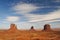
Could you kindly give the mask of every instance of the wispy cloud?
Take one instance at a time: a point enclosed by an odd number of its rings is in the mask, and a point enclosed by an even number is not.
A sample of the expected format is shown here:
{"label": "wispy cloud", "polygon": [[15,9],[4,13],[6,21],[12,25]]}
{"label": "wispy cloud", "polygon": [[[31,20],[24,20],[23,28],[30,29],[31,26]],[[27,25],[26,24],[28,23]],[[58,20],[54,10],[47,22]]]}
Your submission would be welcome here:
{"label": "wispy cloud", "polygon": [[56,22],[60,21],[60,20],[46,20],[43,22]]}
{"label": "wispy cloud", "polygon": [[19,17],[15,16],[8,16],[6,19],[6,21],[13,22],[15,22],[19,20]]}
{"label": "wispy cloud", "polygon": [[34,22],[41,21],[50,20],[60,18],[59,14],[60,16],[60,10],[56,10],[58,11],[50,12],[49,14],[43,15],[34,15],[36,14],[32,15],[33,14],[29,15],[27,13],[26,17],[27,16],[30,21],[30,22]]}
{"label": "wispy cloud", "polygon": [[22,14],[28,13],[37,9],[38,7],[35,6],[31,4],[23,3],[22,4],[18,4],[12,8],[16,11],[19,11],[16,13],[24,13]]}
{"label": "wispy cloud", "polygon": [[[14,6],[13,5],[13,10],[16,11],[17,15],[18,13],[23,15],[25,17],[27,17],[25,18],[29,21],[27,22],[33,22],[42,21],[55,19],[60,18],[60,10],[56,10],[52,12],[47,13],[49,14],[41,15],[35,15],[38,13],[34,14],[29,13],[31,12],[39,8],[41,8],[36,6],[37,5],[23,3],[22,4],[18,4]],[[53,20],[52,22],[56,21],[57,20]],[[50,20],[49,22],[51,22]]]}

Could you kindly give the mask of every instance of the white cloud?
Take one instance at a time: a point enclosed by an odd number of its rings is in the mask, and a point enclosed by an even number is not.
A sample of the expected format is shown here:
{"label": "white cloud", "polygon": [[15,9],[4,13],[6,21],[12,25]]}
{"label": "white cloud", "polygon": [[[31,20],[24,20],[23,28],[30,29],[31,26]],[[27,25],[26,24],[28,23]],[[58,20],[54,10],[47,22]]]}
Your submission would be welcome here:
{"label": "white cloud", "polygon": [[33,6],[35,5],[24,3],[20,3],[22,4],[18,4],[12,8],[16,11],[19,11],[16,13],[25,13],[23,14],[28,13],[32,11],[37,9],[39,7]]}
{"label": "white cloud", "polygon": [[[29,22],[34,22],[41,21],[50,20],[60,18],[60,10],[56,10],[58,11],[50,12],[49,14],[43,15],[32,15],[32,13],[29,17],[29,15],[25,15],[27,16],[29,20],[32,20]],[[33,16],[35,17],[32,17]]]}
{"label": "white cloud", "polygon": [[45,21],[43,22],[55,22],[60,21],[60,20],[47,20]]}
{"label": "white cloud", "polygon": [[19,20],[19,17],[15,16],[10,16],[5,19],[10,22],[14,22]]}
{"label": "white cloud", "polygon": [[[23,4],[18,4],[14,6],[13,5],[14,12],[15,10],[18,15],[18,13],[23,15],[23,16],[27,18],[28,22],[32,22],[43,21],[49,20],[50,23],[50,20],[60,18],[60,10],[56,10],[53,12],[47,13],[49,14],[41,15],[35,15],[38,13],[34,14],[30,14],[29,12],[31,12],[39,8],[41,8],[36,6],[32,4],[21,3]],[[54,22],[56,20],[51,21]]]}

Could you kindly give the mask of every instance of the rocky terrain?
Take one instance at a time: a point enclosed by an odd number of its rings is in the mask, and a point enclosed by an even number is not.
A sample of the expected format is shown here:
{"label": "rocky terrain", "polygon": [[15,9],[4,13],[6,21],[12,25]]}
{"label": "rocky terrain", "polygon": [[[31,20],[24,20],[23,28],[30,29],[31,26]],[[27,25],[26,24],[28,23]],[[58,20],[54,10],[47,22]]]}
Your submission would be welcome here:
{"label": "rocky terrain", "polygon": [[15,24],[11,24],[10,27],[10,29],[6,30],[0,30],[0,40],[60,40],[60,31],[55,31],[51,29],[49,24],[44,25],[44,29],[42,30],[35,30],[33,26],[32,26],[30,30],[18,30]]}

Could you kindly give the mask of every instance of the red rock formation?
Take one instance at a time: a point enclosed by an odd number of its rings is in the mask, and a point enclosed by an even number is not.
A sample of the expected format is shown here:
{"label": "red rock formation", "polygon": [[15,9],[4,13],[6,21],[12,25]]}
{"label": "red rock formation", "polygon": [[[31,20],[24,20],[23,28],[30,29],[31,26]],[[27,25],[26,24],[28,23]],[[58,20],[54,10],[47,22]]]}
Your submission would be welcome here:
{"label": "red rock formation", "polygon": [[35,30],[33,26],[32,26],[30,30],[33,31]]}
{"label": "red rock formation", "polygon": [[34,29],[33,25],[31,28],[32,29]]}
{"label": "red rock formation", "polygon": [[[56,31],[52,32],[50,31],[51,29],[49,24],[44,25],[44,31],[49,31],[49,32],[37,31],[39,30],[35,31],[37,30],[34,31],[34,27],[32,26],[30,30],[32,31],[24,30],[17,30],[17,28],[15,24],[11,24],[10,27],[10,29],[8,30],[0,30],[0,40],[60,40],[60,31]],[[8,32],[7,33],[7,31],[8,31]]]}
{"label": "red rock formation", "polygon": [[11,24],[10,27],[11,30],[16,30],[17,28],[18,27],[14,24]]}
{"label": "red rock formation", "polygon": [[15,24],[11,24],[10,27],[10,29],[8,30],[15,32],[13,31],[17,31],[18,30],[16,25]]}
{"label": "red rock formation", "polygon": [[50,25],[49,24],[45,24],[44,27],[44,29],[42,30],[47,31],[51,31]]}

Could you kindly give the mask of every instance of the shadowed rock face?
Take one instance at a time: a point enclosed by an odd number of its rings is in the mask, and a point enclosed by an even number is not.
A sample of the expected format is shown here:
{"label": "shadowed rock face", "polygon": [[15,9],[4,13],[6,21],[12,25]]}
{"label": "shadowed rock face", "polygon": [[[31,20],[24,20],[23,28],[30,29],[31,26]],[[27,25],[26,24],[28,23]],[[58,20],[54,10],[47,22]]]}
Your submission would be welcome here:
{"label": "shadowed rock face", "polygon": [[33,26],[32,26],[30,30],[35,30]]}
{"label": "shadowed rock face", "polygon": [[45,24],[44,27],[44,31],[51,31],[50,25],[49,24]]}
{"label": "shadowed rock face", "polygon": [[34,29],[33,25],[31,28],[32,29]]}

